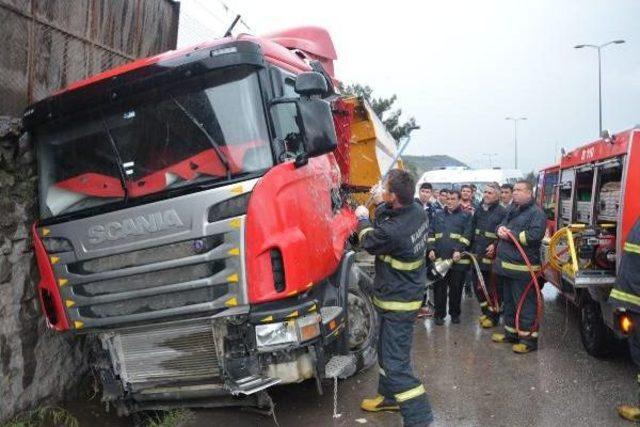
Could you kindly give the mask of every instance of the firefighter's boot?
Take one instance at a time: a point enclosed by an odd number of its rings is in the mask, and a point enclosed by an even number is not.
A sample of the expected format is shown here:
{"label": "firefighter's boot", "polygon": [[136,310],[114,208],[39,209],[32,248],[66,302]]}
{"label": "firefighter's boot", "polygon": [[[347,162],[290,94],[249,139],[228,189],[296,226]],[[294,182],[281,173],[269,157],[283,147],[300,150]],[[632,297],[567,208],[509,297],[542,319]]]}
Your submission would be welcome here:
{"label": "firefighter's boot", "polygon": [[640,407],[631,405],[620,405],[617,407],[617,411],[620,416],[625,419],[634,422],[640,421]]}
{"label": "firefighter's boot", "polygon": [[485,317],[480,323],[481,327],[485,329],[489,329],[494,327],[498,324],[490,317]]}
{"label": "firefighter's boot", "polygon": [[479,324],[481,324],[482,326],[483,321],[487,319],[487,316],[485,314],[481,314],[483,315],[479,316],[478,320]]}
{"label": "firefighter's boot", "polygon": [[526,354],[531,352],[537,350],[537,340],[527,339],[529,340],[520,340],[520,342],[512,346],[512,350],[516,353],[521,354]]}
{"label": "firefighter's boot", "polygon": [[370,412],[393,411],[399,411],[399,406],[395,401],[388,399],[378,394],[375,398],[365,399],[361,402],[361,409]]}
{"label": "firefighter's boot", "polygon": [[493,333],[491,339],[493,342],[498,343],[514,344],[518,343],[518,340],[517,335],[509,333]]}

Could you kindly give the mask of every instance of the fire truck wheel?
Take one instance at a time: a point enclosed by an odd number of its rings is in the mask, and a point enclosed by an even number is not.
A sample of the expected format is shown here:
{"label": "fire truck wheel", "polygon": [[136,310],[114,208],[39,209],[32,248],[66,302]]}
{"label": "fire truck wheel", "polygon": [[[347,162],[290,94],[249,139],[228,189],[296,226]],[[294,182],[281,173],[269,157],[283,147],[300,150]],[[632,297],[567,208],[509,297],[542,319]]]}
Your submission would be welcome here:
{"label": "fire truck wheel", "polygon": [[603,358],[611,355],[616,347],[613,334],[603,321],[600,307],[598,303],[589,298],[583,304],[581,311],[581,327],[580,325],[581,338],[583,345],[588,354],[598,358]]}
{"label": "fire truck wheel", "polygon": [[349,350],[356,358],[356,371],[360,371],[373,365],[377,359],[377,354],[376,347],[379,324],[378,316],[368,292],[370,278],[361,273],[357,275],[358,279],[350,283],[348,289],[348,346]]}

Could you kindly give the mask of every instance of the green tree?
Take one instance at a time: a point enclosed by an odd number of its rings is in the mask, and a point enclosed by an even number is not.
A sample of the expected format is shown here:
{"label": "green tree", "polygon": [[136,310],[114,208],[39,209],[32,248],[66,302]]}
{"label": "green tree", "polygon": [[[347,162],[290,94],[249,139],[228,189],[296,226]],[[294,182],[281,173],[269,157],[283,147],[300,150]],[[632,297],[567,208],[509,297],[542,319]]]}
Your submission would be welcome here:
{"label": "green tree", "polygon": [[399,108],[393,109],[394,105],[397,100],[397,96],[395,94],[388,98],[378,97],[373,97],[373,89],[369,86],[355,83],[347,85],[340,84],[339,89],[343,94],[363,97],[371,106],[373,110],[383,123],[396,141],[406,137],[412,132],[417,125],[414,116],[405,121],[401,121],[402,110]]}
{"label": "green tree", "polygon": [[531,183],[531,184],[535,189],[535,187],[537,184],[538,179],[538,175],[535,171],[531,171],[526,175],[524,179]]}

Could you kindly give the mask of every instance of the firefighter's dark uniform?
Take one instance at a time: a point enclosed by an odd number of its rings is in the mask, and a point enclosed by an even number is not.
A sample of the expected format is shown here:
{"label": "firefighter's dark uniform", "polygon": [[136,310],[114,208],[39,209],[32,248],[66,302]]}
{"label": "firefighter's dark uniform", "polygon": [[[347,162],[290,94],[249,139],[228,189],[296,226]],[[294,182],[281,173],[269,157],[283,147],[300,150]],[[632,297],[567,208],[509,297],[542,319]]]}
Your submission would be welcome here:
{"label": "firefighter's dark uniform", "polygon": [[380,333],[378,343],[378,359],[380,367],[378,391],[380,400],[367,409],[365,402],[371,403],[377,399],[368,399],[363,402],[363,409],[376,410],[384,405],[399,405],[405,426],[426,425],[432,421],[433,417],[425,389],[420,380],[413,375],[410,356],[414,323],[417,313],[421,306],[426,278],[425,253],[427,234],[427,220],[425,210],[415,202],[399,209],[392,209],[383,204],[376,209],[374,226],[366,219],[359,221],[358,234],[361,247],[371,254],[376,255],[373,301],[380,315]]}
{"label": "firefighter's dark uniform", "polygon": [[[640,219],[638,219],[629,233],[627,239],[623,245],[623,250],[617,276],[616,284],[609,297],[611,301],[619,307],[624,308],[635,313],[640,313]],[[630,353],[635,364],[640,368],[640,326],[635,324],[635,328],[629,339]],[[633,421],[640,421],[640,407],[634,406],[623,405],[617,409],[621,415],[626,418]],[[638,381],[640,384],[640,374],[638,374]]]}
{"label": "firefighter's dark uniform", "polygon": [[[434,250],[438,261],[451,258],[454,252],[464,252],[469,245],[471,237],[471,217],[469,213],[463,211],[460,206],[453,212],[446,208],[435,215],[433,223],[429,226],[428,251]],[[435,312],[436,319],[442,319],[446,317],[447,299],[447,292],[449,303],[449,313],[452,318],[460,317],[460,306],[465,274],[470,264],[470,259],[463,257],[451,267],[445,278],[434,284]]]}
{"label": "firefighter's dark uniform", "polygon": [[[472,223],[473,237],[470,251],[475,254],[487,289],[491,297],[497,301],[499,307],[502,300],[502,282],[497,275],[492,275],[492,266],[494,259],[486,257],[486,249],[491,245],[496,245],[498,237],[496,231],[506,214],[506,209],[502,207],[498,200],[494,203],[487,206],[481,205],[475,212]],[[497,324],[499,317],[499,313],[491,309],[491,305],[486,300],[485,294],[481,291],[477,274],[474,274],[474,288],[476,296],[480,304],[484,318],[481,318],[481,322],[485,322],[485,318],[489,320],[489,323],[482,323],[483,326],[489,327]]]}
{"label": "firefighter's dark uniform", "polygon": [[[527,294],[520,313],[520,334],[517,333],[515,321],[517,306],[526,287],[532,279],[530,272],[518,249],[511,240],[500,239],[498,243],[494,270],[496,274],[500,275],[503,282],[503,315],[505,327],[505,341],[524,344],[527,348],[519,346],[514,346],[514,351],[525,352],[537,349],[538,332],[532,330],[535,320],[537,307],[535,290],[531,289]],[[543,211],[532,201],[520,206],[513,205],[509,208],[500,226],[508,228],[523,248],[535,273],[541,271],[541,242],[545,234],[546,217]]]}

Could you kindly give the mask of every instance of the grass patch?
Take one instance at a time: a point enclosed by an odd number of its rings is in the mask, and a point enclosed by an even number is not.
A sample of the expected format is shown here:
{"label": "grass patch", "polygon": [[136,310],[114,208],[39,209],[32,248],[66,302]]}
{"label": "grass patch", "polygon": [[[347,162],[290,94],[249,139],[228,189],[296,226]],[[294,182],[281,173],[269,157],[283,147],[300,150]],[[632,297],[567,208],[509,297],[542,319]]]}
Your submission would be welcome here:
{"label": "grass patch", "polygon": [[194,418],[194,414],[192,411],[185,409],[175,409],[173,410],[160,412],[153,416],[149,416],[145,424],[145,427],[182,427]]}
{"label": "grass patch", "polygon": [[79,427],[79,424],[76,418],[66,410],[62,408],[54,406],[44,406],[25,413],[20,415],[3,425],[3,427]]}

